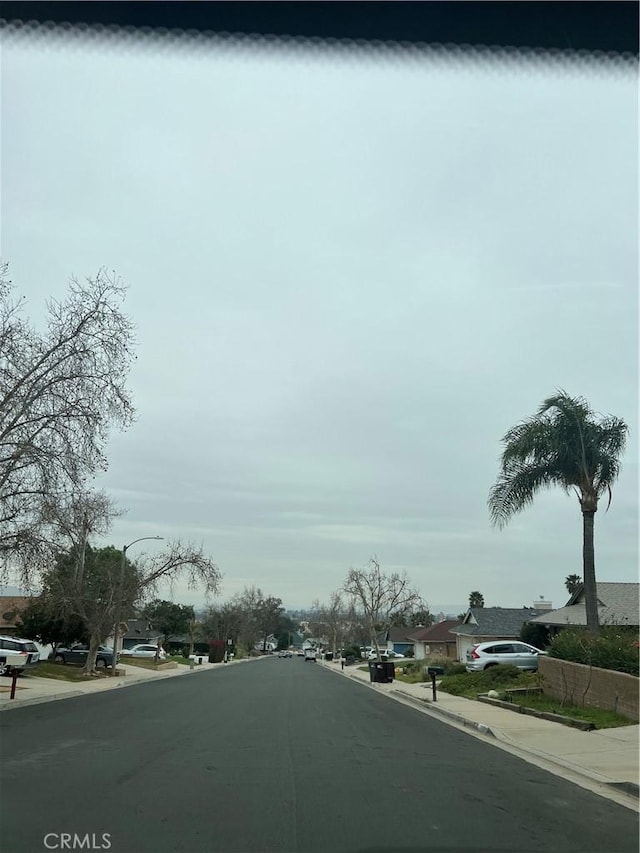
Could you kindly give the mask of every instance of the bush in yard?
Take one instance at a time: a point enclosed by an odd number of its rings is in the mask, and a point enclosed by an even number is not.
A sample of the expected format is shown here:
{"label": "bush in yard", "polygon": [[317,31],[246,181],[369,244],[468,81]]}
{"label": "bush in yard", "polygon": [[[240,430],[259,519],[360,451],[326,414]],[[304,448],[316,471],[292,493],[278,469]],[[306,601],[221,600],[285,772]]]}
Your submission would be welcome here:
{"label": "bush in yard", "polygon": [[431,666],[443,668],[446,675],[460,674],[466,672],[466,667],[458,662],[449,658],[434,658],[428,658],[420,662],[425,666]]}
{"label": "bush in yard", "polygon": [[362,657],[360,648],[358,645],[351,645],[344,648],[344,658],[354,658],[359,661]]}
{"label": "bush in yard", "polygon": [[486,668],[483,673],[486,684],[501,684],[518,679],[520,671],[516,666],[509,664],[500,664]]}
{"label": "bush in yard", "polygon": [[463,673],[447,675],[441,679],[440,688],[445,692],[455,695],[463,695],[485,693],[491,690],[511,687],[516,683],[520,683],[524,686],[530,686],[536,674],[522,673],[517,667],[510,665],[495,665],[481,672]]}
{"label": "bush in yard", "polygon": [[599,637],[594,637],[584,629],[564,629],[553,638],[547,651],[549,656],[568,661],[626,673],[638,676],[639,668],[639,651],[636,632],[628,628],[610,626],[602,628]]}
{"label": "bush in yard", "polygon": [[550,633],[548,628],[544,625],[532,623],[526,623],[522,625],[519,636],[520,640],[542,650],[546,650],[550,641]]}

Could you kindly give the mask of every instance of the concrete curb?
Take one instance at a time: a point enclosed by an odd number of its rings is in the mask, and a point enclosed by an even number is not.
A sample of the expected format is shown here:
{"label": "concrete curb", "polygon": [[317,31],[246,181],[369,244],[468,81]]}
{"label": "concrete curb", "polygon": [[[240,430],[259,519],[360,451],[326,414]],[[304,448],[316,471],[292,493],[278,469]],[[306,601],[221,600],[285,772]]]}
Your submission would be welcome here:
{"label": "concrete curb", "polygon": [[31,698],[9,700],[6,704],[0,705],[0,712],[10,710],[41,704],[52,701],[55,701],[87,695],[89,695],[87,691],[76,690],[63,693]]}
{"label": "concrete curb", "polygon": [[494,731],[486,725],[476,722],[456,713],[440,707],[435,703],[428,699],[421,699],[403,691],[394,689],[389,691],[390,695],[394,695],[402,696],[404,700],[414,703],[417,707],[424,708],[440,716],[446,717],[465,727],[474,729],[490,737],[496,738]]}

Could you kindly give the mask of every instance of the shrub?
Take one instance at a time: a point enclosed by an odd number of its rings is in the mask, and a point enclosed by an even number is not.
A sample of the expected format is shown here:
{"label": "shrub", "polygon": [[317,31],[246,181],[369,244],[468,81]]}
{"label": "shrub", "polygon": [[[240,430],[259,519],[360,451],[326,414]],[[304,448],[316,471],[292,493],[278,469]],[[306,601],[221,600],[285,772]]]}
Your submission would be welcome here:
{"label": "shrub", "polygon": [[519,637],[523,642],[530,644],[540,649],[545,650],[549,644],[550,640],[549,630],[545,625],[539,624],[526,623],[522,625]]}
{"label": "shrub", "polygon": [[420,662],[425,666],[437,666],[443,668],[446,675],[460,674],[466,672],[465,666],[454,660],[447,658],[434,658],[428,658]]}
{"label": "shrub", "polygon": [[536,674],[525,674],[512,665],[495,665],[481,672],[449,674],[442,678],[440,685],[442,690],[453,695],[469,695],[487,692],[492,689],[513,686],[514,681],[528,685],[535,681]]}
{"label": "shrub", "polygon": [[344,652],[345,658],[352,658],[358,660],[362,658],[360,646],[356,645],[350,645],[345,647]]}
{"label": "shrub", "polygon": [[520,670],[515,666],[511,664],[500,664],[486,668],[482,674],[484,677],[483,681],[487,684],[492,685],[497,685],[518,679],[520,675]]}
{"label": "shrub", "polygon": [[564,629],[554,637],[547,651],[550,657],[630,674],[638,676],[639,668],[639,651],[636,633],[627,629],[609,626],[601,629],[600,637],[595,638],[584,629]]}

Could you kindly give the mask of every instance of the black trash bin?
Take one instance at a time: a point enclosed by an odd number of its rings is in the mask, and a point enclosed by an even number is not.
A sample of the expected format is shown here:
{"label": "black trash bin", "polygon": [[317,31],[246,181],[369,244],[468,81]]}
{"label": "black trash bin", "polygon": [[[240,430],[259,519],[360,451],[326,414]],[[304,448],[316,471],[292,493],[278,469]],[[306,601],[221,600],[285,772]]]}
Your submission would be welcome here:
{"label": "black trash bin", "polygon": [[390,661],[369,661],[369,667],[370,681],[376,683],[392,683],[395,676],[395,670],[394,663]]}
{"label": "black trash bin", "polygon": [[331,651],[329,651],[325,653],[325,660],[328,661],[332,661],[333,659],[333,652]]}
{"label": "black trash bin", "polygon": [[395,676],[395,665],[393,661],[383,661],[381,665],[382,665],[383,669],[382,673],[383,677],[382,679],[382,683],[393,683]]}

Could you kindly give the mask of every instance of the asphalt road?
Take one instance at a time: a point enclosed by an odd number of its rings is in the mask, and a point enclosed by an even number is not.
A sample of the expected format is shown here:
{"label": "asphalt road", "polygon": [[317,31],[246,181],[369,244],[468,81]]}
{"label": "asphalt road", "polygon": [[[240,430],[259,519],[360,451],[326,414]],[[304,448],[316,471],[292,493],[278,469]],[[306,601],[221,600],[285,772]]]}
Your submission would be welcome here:
{"label": "asphalt road", "polygon": [[475,853],[572,853],[638,853],[638,818],[633,812],[562,780],[480,740],[297,657],[259,661],[1,713],[0,846],[5,853],[38,853],[61,848],[60,833],[69,833],[76,849],[109,849],[115,853],[249,853],[378,853],[432,851]]}

